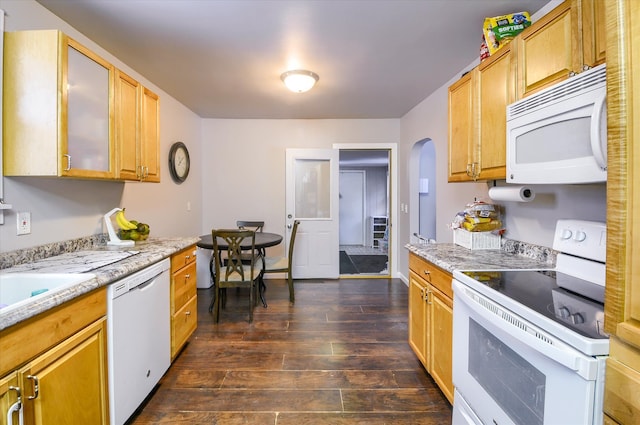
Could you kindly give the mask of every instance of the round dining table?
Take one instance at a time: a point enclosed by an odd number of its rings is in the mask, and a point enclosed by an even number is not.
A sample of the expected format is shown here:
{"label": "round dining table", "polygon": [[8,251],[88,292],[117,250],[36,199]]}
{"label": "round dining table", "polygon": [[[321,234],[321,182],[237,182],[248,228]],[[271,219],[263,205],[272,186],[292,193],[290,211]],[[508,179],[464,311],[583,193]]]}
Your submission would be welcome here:
{"label": "round dining table", "polygon": [[[264,232],[255,232],[255,249],[258,250],[278,245],[282,242],[283,236],[274,233]],[[211,233],[200,236],[200,241],[195,244],[200,248],[213,250],[213,238]],[[267,305],[264,295],[264,282],[261,278],[259,294],[263,305],[266,309]],[[228,249],[228,244],[223,238],[217,238],[218,248],[222,250]],[[245,238],[241,244],[241,248],[247,250],[251,249],[251,241],[249,238]],[[213,254],[209,264],[212,281],[215,281],[214,262]],[[213,305],[213,300],[211,301],[210,312]]]}
{"label": "round dining table", "polygon": [[[255,249],[262,249],[278,245],[282,242],[283,236],[274,233],[264,232],[255,232]],[[211,233],[200,236],[200,240],[196,245],[201,248],[213,250],[213,245],[212,234]],[[246,238],[241,245],[241,249],[251,249],[251,239]],[[217,242],[220,249],[227,249],[228,247],[224,239],[218,238]]]}

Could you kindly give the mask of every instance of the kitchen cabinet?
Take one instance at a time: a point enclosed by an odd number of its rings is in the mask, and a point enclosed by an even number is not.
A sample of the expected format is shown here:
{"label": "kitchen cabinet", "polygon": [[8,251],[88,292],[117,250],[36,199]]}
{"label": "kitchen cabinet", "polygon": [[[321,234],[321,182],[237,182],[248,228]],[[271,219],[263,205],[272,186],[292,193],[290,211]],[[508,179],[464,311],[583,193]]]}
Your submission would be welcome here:
{"label": "kitchen cabinet", "polygon": [[640,106],[640,95],[635,88],[640,87],[640,74],[636,71],[640,65],[640,22],[637,18],[640,14],[640,3],[635,0],[613,0],[606,3],[607,25],[607,93],[608,115],[608,171],[607,194],[607,244],[605,304],[605,331],[610,334],[610,354],[605,375],[605,388],[604,411],[607,416],[606,423],[632,424],[640,423],[640,264],[637,260],[640,256],[640,217],[637,212],[640,207],[640,167],[640,127],[637,116]]}
{"label": "kitchen cabinet", "polygon": [[514,96],[515,72],[513,66],[510,43],[460,79],[449,88],[449,182],[495,179],[504,179],[506,175],[506,106],[515,100]]}
{"label": "kitchen cabinet", "polygon": [[56,30],[5,32],[4,56],[4,174],[10,176],[56,176],[99,179],[111,179],[115,177],[114,132],[114,106],[112,101],[114,70],[112,65],[73,39]]}
{"label": "kitchen cabinet", "polygon": [[578,11],[575,0],[567,0],[526,29],[514,39],[517,51],[517,80],[518,98],[523,98],[536,91],[568,78],[572,73],[579,72],[582,68],[581,56],[579,52],[580,35],[578,25]]}
{"label": "kitchen cabinet", "polygon": [[453,403],[452,360],[453,312],[453,295],[451,284],[453,275],[410,252],[409,265],[409,343],[415,353],[449,401]]}
{"label": "kitchen cabinet", "polygon": [[171,256],[171,294],[170,298],[171,320],[171,357],[173,361],[189,338],[195,330],[197,326],[197,289],[196,260],[196,246],[193,245]]}
{"label": "kitchen cabinet", "polygon": [[159,99],[157,95],[120,70],[116,70],[115,99],[115,116],[117,164],[117,178],[124,180],[134,180],[150,182],[160,182],[159,137]]}
{"label": "kitchen cabinet", "polygon": [[598,0],[567,0],[526,29],[514,39],[517,53],[517,97],[521,99],[535,92],[566,79],[588,67],[592,67],[605,61],[606,43],[606,34],[604,28],[604,7],[606,3]]}
{"label": "kitchen cabinet", "polygon": [[583,57],[583,64],[589,67],[593,67],[606,62],[606,2],[595,0],[583,0],[579,2],[581,7],[582,31]]}
{"label": "kitchen cabinet", "polygon": [[[106,349],[106,289],[101,288],[0,332],[0,381],[0,424],[5,424],[8,409],[17,399],[19,388],[23,408],[24,424],[62,423],[71,425],[98,424],[108,424],[107,356]],[[17,411],[12,418],[14,423],[19,423]]]}

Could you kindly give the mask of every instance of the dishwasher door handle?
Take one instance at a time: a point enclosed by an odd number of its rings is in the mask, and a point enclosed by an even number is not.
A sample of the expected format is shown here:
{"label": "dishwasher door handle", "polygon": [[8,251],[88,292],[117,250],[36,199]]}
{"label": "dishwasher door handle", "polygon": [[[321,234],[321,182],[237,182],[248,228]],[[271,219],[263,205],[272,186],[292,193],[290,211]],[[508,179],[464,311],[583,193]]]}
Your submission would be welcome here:
{"label": "dishwasher door handle", "polygon": [[149,289],[153,287],[157,280],[160,275],[157,275],[152,278],[142,283],[134,288],[132,289],[137,289],[141,291],[144,291]]}

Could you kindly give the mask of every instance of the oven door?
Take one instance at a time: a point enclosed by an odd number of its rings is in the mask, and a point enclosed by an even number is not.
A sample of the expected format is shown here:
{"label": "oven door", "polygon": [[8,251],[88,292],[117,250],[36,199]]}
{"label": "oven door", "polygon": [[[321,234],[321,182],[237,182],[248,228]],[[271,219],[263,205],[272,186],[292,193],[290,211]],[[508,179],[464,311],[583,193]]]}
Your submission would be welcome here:
{"label": "oven door", "polygon": [[[454,279],[453,382],[460,396],[483,424],[516,425],[594,424],[602,421],[602,393],[605,360],[584,355],[459,282]],[[454,419],[460,415],[453,414],[455,425],[468,422]],[[459,408],[454,400],[454,411]]]}

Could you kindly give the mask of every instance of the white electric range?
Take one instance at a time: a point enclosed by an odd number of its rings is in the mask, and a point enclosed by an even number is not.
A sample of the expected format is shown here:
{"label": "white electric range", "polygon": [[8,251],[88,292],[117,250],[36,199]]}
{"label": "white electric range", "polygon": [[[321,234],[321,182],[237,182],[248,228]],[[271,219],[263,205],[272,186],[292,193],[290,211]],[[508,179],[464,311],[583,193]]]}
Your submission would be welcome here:
{"label": "white electric range", "polygon": [[601,424],[605,363],[609,350],[609,338],[603,329],[606,244],[606,228],[604,223],[573,220],[558,220],[552,249],[559,251],[555,270],[515,270],[455,271],[453,277],[454,302],[453,381],[455,387],[453,424],[491,425],[495,424],[576,425]]}

